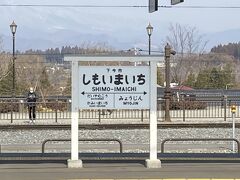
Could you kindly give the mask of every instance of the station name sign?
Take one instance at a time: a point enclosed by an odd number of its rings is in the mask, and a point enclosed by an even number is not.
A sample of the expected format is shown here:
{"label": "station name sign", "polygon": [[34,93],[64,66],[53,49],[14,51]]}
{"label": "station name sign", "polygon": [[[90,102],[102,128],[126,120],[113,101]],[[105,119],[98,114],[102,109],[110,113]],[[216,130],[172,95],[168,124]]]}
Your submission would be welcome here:
{"label": "station name sign", "polygon": [[149,73],[150,75],[150,70],[149,66],[91,66],[79,66],[79,108],[84,109],[149,109],[149,90],[150,80]]}

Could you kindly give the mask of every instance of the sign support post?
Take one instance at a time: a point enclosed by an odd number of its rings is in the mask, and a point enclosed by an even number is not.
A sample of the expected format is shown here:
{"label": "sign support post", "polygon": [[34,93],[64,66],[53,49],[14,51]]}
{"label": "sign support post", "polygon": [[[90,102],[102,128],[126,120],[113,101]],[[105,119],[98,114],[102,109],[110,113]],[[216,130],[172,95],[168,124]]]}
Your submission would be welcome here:
{"label": "sign support post", "polygon": [[78,90],[79,79],[78,74],[78,61],[72,61],[72,105],[71,124],[71,159],[68,160],[68,168],[81,168],[82,166],[82,162],[83,161],[79,160],[78,151],[78,124],[79,110],[78,106],[79,100],[78,102],[79,97]]}
{"label": "sign support post", "polygon": [[147,168],[161,168],[161,162],[158,158],[157,160],[157,85],[157,65],[156,61],[151,61],[150,64],[150,83],[151,81],[150,88],[150,155],[149,159],[146,160],[146,164],[145,164]]}

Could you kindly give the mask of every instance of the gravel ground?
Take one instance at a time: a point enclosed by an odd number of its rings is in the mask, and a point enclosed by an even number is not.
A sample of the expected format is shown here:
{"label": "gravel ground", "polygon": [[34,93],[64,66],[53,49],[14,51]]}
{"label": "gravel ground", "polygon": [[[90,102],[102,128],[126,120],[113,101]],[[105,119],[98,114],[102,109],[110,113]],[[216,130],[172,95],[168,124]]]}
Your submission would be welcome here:
{"label": "gravel ground", "polygon": [[[0,143],[2,146],[11,145],[11,146],[16,145],[40,145],[45,139],[70,138],[71,133],[70,130],[2,130],[0,133]],[[79,130],[79,138],[116,138],[122,140],[123,146],[126,145],[131,146],[131,144],[134,144],[137,152],[142,152],[147,151],[140,148],[148,145],[149,141],[149,129],[133,129],[129,130],[123,129],[125,130]],[[158,129],[158,136],[159,148],[163,139],[170,138],[232,138],[232,129],[228,128],[182,128],[174,129]],[[211,145],[222,144],[228,145],[232,142],[224,142],[218,141],[220,142],[207,142]],[[240,129],[236,129],[236,138],[239,139],[240,137]],[[189,144],[193,146],[195,144],[199,144],[199,142],[184,142],[184,144]],[[198,149],[200,152],[207,151],[206,145],[200,150]],[[171,152],[175,152],[174,146],[171,150]],[[179,144],[183,144],[183,142],[178,142],[178,146]],[[139,148],[135,146],[139,144]],[[126,148],[124,152],[128,151]],[[186,149],[190,152],[192,150]],[[171,144],[177,144],[176,143]],[[203,143],[206,144],[206,142]]]}

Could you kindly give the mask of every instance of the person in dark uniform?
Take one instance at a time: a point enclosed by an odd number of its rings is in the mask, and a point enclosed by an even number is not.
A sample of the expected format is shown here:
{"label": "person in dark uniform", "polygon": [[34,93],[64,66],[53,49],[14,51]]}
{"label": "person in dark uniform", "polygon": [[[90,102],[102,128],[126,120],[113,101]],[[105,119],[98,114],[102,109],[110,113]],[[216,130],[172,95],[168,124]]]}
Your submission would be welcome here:
{"label": "person in dark uniform", "polygon": [[36,106],[37,96],[32,87],[30,87],[30,89],[27,95],[27,102],[29,117],[30,123],[35,123],[36,117]]}

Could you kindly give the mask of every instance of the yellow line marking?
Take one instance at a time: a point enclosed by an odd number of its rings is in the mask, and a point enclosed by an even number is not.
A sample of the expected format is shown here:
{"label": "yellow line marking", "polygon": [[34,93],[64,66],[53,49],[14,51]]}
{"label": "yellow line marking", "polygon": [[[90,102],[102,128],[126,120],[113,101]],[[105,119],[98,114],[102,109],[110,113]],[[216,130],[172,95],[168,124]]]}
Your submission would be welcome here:
{"label": "yellow line marking", "polygon": [[118,179],[120,178],[112,179],[103,179],[105,178],[101,179],[93,179],[89,178],[91,179],[65,179],[68,180],[240,180],[240,179],[234,179],[230,178],[232,179],[227,178],[229,179],[223,178],[218,179],[214,178],[181,178],[167,179],[169,178],[165,179],[167,178],[159,179],[160,178],[156,179],[145,179],[147,178],[141,179]]}
{"label": "yellow line marking", "polygon": [[234,180],[236,179],[231,179],[221,178],[215,179],[217,178],[213,178],[210,180]]}

